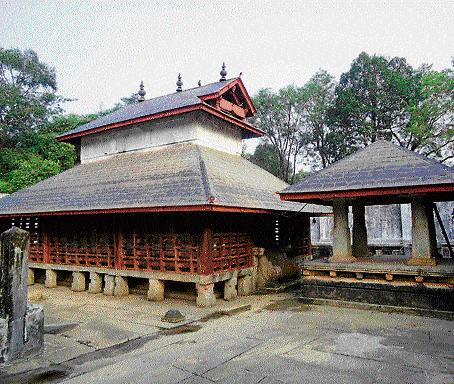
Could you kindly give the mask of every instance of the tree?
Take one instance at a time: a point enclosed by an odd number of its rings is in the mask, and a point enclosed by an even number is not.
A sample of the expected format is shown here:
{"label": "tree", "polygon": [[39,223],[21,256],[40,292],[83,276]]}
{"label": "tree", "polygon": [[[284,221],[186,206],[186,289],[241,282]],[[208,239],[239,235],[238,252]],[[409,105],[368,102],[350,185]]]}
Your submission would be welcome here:
{"label": "tree", "polygon": [[337,153],[343,142],[328,125],[328,111],[333,107],[335,99],[334,91],[336,86],[335,78],[324,70],[319,70],[303,87],[306,100],[304,119],[307,142],[307,155],[310,159],[313,168],[324,168],[337,159]]}
{"label": "tree", "polygon": [[412,99],[407,108],[408,120],[404,127],[400,131],[396,139],[400,145],[429,157],[431,157],[441,162],[444,162],[454,157],[454,71],[447,69],[440,72],[432,70],[431,66],[424,65],[415,72],[415,83],[417,83],[418,89],[417,95]]}
{"label": "tree", "polygon": [[288,86],[275,93],[268,89],[264,89],[260,90],[253,100],[257,110],[256,115],[251,119],[252,123],[265,132],[264,142],[270,144],[275,148],[279,161],[277,173],[278,177],[282,179],[288,183],[292,183],[295,173],[295,169],[298,159],[304,152],[307,139],[305,136],[303,115],[306,102],[305,95],[302,90],[293,86]]}
{"label": "tree", "polygon": [[72,145],[56,142],[55,137],[59,132],[54,130],[54,116],[62,112],[61,104],[66,100],[56,93],[57,88],[55,70],[40,62],[37,54],[31,50],[21,51],[17,49],[6,49],[0,48],[0,192],[9,193],[73,166],[75,157]]}
{"label": "tree", "polygon": [[[277,149],[274,145],[265,142],[258,145],[255,149],[254,154],[249,156],[248,160],[269,172],[277,177],[279,177],[281,167],[279,154]],[[292,171],[294,170],[291,167],[288,168]]]}
{"label": "tree", "polygon": [[348,137],[352,147],[349,151],[365,146],[379,139],[390,139],[397,136],[400,127],[405,118],[402,114],[409,102],[414,96],[416,89],[414,83],[413,70],[402,57],[389,60],[381,56],[370,56],[363,51],[353,63],[349,71],[341,75],[340,81],[335,90],[336,96],[335,106],[330,112],[330,120],[335,130],[348,130],[350,133]]}

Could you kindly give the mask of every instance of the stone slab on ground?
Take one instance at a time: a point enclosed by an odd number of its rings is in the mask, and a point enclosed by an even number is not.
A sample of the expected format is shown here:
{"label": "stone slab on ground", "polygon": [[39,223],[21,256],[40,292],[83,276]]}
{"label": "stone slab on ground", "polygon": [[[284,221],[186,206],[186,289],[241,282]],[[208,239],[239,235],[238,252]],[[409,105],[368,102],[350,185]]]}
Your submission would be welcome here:
{"label": "stone slab on ground", "polygon": [[[452,340],[454,322],[398,313],[386,313],[346,308],[316,306],[300,303],[290,294],[242,297],[235,305],[251,305],[251,310],[230,315],[225,315],[233,302],[218,300],[215,308],[198,309],[194,303],[177,301],[149,302],[138,297],[125,297],[119,298],[100,295],[106,301],[93,299],[96,295],[80,296],[77,307],[68,288],[54,295],[47,305],[61,304],[51,321],[61,321],[67,312],[72,321],[72,311],[82,306],[98,306],[103,309],[105,317],[119,320],[114,325],[129,338],[128,332],[143,332],[148,328],[128,328],[128,320],[137,323],[147,322],[137,317],[142,310],[150,317],[161,315],[171,307],[180,305],[181,313],[202,319],[185,325],[178,324],[171,329],[160,329],[151,336],[145,334],[122,344],[113,345],[106,349],[91,349],[86,345],[80,347],[90,350],[89,354],[83,354],[58,365],[65,373],[60,382],[75,384],[91,382],[102,383],[255,383],[265,384],[300,383],[418,383],[454,383],[454,344]],[[83,325],[87,331],[99,331],[98,326],[113,327],[110,322],[100,323],[101,316],[95,311],[82,309],[79,314],[85,316]],[[68,352],[75,337],[66,338]],[[65,333],[77,335],[75,328]],[[49,348],[47,358],[56,352]],[[154,320],[150,320],[150,330],[154,328]],[[107,333],[99,337],[110,339]]]}

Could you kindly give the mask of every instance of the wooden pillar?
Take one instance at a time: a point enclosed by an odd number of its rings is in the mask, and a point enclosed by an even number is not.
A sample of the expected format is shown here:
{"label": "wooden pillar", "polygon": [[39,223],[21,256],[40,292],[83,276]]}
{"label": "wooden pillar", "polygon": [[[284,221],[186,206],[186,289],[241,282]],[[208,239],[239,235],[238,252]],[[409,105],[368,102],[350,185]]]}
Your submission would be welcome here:
{"label": "wooden pillar", "polygon": [[115,250],[114,265],[115,269],[123,269],[123,235],[121,231],[117,229],[116,238],[116,245]]}
{"label": "wooden pillar", "polygon": [[353,213],[352,254],[355,258],[362,258],[368,256],[367,239],[367,231],[365,217],[365,207],[363,201],[355,200],[353,204]]}
{"label": "wooden pillar", "polygon": [[354,262],[356,259],[352,255],[352,250],[350,234],[350,230],[348,224],[348,206],[345,200],[340,198],[338,199],[334,199],[333,204],[334,225],[333,238],[333,256],[328,260],[331,262]]}
{"label": "wooden pillar", "polygon": [[409,265],[436,265],[436,255],[437,251],[432,203],[417,197],[411,201],[412,221],[412,257],[408,262]]}
{"label": "wooden pillar", "polygon": [[49,242],[49,237],[47,231],[45,231],[43,235],[43,262],[45,263],[49,263],[50,261]]}
{"label": "wooden pillar", "polygon": [[214,273],[214,269],[212,247],[212,233],[211,229],[205,228],[202,235],[202,242],[198,260],[197,265],[197,273],[207,275]]}

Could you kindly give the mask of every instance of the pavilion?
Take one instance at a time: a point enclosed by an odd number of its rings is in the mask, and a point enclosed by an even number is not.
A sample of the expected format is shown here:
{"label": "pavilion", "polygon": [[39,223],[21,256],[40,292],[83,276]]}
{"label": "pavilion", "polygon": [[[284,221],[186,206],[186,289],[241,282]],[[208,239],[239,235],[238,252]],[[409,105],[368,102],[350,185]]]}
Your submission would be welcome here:
{"label": "pavilion", "polygon": [[[448,284],[452,288],[454,281],[454,263],[442,259],[437,250],[434,221],[435,202],[454,200],[454,169],[387,141],[379,140],[347,157],[287,188],[280,192],[281,200],[294,201],[332,206],[334,218],[333,245],[333,254],[328,263],[314,260],[304,263],[303,275],[326,273],[331,277],[381,278],[391,281],[398,276],[400,280],[414,279],[413,282],[420,283],[428,281]],[[410,203],[412,214],[412,251],[410,259],[380,259],[380,257],[371,257],[368,252],[367,233],[365,222],[365,205],[382,205],[394,203]],[[353,208],[353,227],[350,233],[348,218],[349,205]]]}

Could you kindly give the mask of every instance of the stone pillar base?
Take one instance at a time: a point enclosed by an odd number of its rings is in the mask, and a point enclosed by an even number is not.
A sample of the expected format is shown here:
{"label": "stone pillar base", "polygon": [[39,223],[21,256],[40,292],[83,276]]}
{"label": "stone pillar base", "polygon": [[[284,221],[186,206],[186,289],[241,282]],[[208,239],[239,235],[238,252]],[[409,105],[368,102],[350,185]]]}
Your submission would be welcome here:
{"label": "stone pillar base", "polygon": [[356,258],[352,256],[342,256],[338,255],[340,256],[331,256],[333,257],[329,258],[329,262],[348,263],[352,263],[356,262]]}
{"label": "stone pillar base", "polygon": [[105,281],[104,287],[104,291],[102,292],[106,295],[113,296],[114,294],[115,280],[115,276],[109,275],[105,275],[104,278],[104,283]]}
{"label": "stone pillar base", "polygon": [[204,285],[196,283],[197,295],[196,304],[200,307],[210,307],[215,305],[216,301],[216,299],[214,293],[214,284],[210,284]]}
{"label": "stone pillar base", "polygon": [[34,285],[35,281],[34,271],[30,268],[28,270],[28,286],[30,286]]}
{"label": "stone pillar base", "polygon": [[238,295],[237,288],[237,278],[236,276],[224,282],[224,300],[230,301],[235,299]]}
{"label": "stone pillar base", "polygon": [[88,292],[94,294],[103,292],[102,291],[102,279],[100,274],[95,272],[90,272],[89,280],[90,278],[90,280]]}
{"label": "stone pillar base", "polygon": [[151,301],[160,301],[164,300],[164,292],[165,286],[163,281],[155,279],[149,279],[149,288],[147,294],[147,299]]}
{"label": "stone pillar base", "polygon": [[242,296],[246,296],[252,294],[253,290],[253,280],[251,275],[247,275],[238,278],[238,295]]}
{"label": "stone pillar base", "polygon": [[74,271],[72,275],[72,283],[71,290],[77,292],[85,291],[85,276],[82,272]]}
{"label": "stone pillar base", "polygon": [[129,294],[129,290],[127,280],[127,278],[122,276],[115,276],[115,280],[114,295],[117,296],[125,296]]}
{"label": "stone pillar base", "polygon": [[45,287],[50,288],[56,287],[57,285],[57,275],[56,271],[48,269],[46,270]]}
{"label": "stone pillar base", "polygon": [[412,257],[409,261],[408,259],[407,265],[420,266],[434,266],[437,264],[435,258],[416,258]]}

